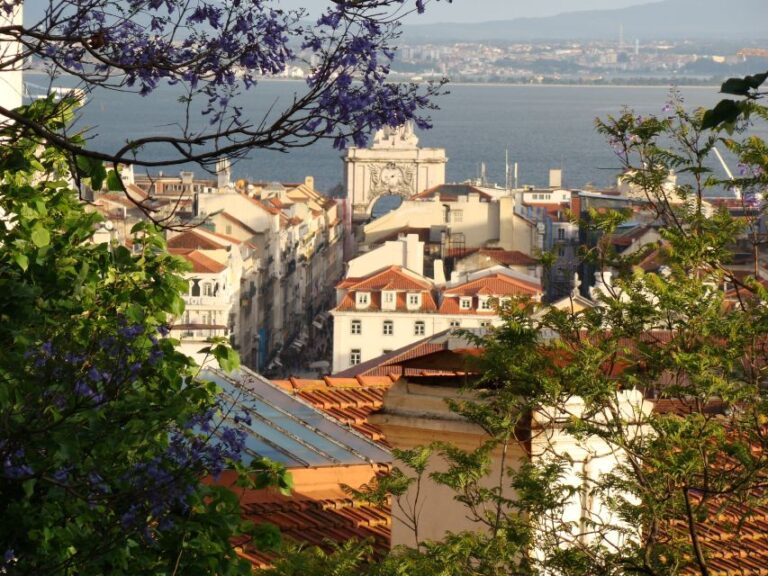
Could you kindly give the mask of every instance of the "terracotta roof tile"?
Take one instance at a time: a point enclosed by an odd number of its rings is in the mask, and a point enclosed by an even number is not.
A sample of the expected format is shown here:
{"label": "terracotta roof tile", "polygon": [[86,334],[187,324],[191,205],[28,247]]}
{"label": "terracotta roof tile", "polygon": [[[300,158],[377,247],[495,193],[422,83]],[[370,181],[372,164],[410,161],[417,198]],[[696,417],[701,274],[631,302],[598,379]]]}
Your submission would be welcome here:
{"label": "terracotta roof tile", "polygon": [[[356,502],[342,492],[340,488],[326,498],[313,498],[307,495],[296,493],[285,497],[270,491],[259,491],[267,493],[262,502],[250,502],[243,507],[245,517],[259,523],[271,523],[279,528],[282,536],[287,540],[329,549],[329,541],[346,542],[352,539],[371,539],[376,553],[381,556],[389,550],[391,535],[391,512],[389,506],[380,507]],[[239,553],[252,562],[255,568],[266,568],[272,565],[276,557],[275,553],[256,550],[243,541],[235,542]]]}
{"label": "terracotta roof tile", "polygon": [[497,311],[495,309],[483,310],[478,309],[478,302],[476,298],[472,298],[471,308],[467,309],[460,308],[460,304],[458,298],[446,297],[441,304],[439,310],[439,314],[454,315],[497,315]]}
{"label": "terracotta roof tile", "polygon": [[219,273],[225,270],[227,266],[207,256],[198,250],[178,249],[171,248],[168,252],[182,257],[192,264],[193,272],[200,273]]}
{"label": "terracotta roof tile", "polygon": [[473,296],[481,293],[499,296],[539,296],[542,292],[542,288],[540,284],[536,284],[502,274],[497,274],[482,277],[450,288],[444,289],[444,295],[469,296]]}
{"label": "terracotta roof tile", "polygon": [[414,273],[408,272],[399,266],[390,266],[371,274],[366,277],[355,279],[350,278],[343,281],[337,286],[339,288],[346,287],[357,290],[366,291],[382,290],[386,285],[395,287],[387,289],[408,290],[430,290],[433,284],[425,278],[420,278]]}
{"label": "terracotta roof tile", "polygon": [[217,242],[209,236],[201,233],[196,230],[187,230],[175,236],[168,240],[167,244],[169,248],[197,249],[208,250],[225,249],[226,245]]}

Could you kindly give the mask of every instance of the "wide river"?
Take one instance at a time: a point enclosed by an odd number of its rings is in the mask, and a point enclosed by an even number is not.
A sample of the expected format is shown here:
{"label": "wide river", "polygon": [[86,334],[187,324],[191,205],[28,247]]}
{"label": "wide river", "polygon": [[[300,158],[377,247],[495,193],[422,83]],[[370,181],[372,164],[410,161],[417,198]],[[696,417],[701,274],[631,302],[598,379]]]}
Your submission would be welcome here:
{"label": "wide river", "polygon": [[[432,113],[434,129],[419,132],[420,146],[445,148],[448,156],[447,181],[459,181],[478,177],[480,164],[484,161],[488,180],[503,184],[505,155],[508,149],[510,163],[518,162],[520,184],[546,185],[550,168],[562,168],[564,186],[581,187],[589,184],[603,187],[614,182],[619,166],[611,148],[594,129],[594,118],[620,114],[625,105],[642,114],[661,114],[669,95],[669,87],[613,87],[510,85],[450,85],[450,93],[437,101],[440,109]],[[175,89],[166,87],[159,90],[150,98],[115,92],[94,93],[82,113],[79,125],[91,127],[92,146],[113,151],[127,140],[145,135],[167,132],[172,124],[183,119],[183,107],[178,103]],[[300,181],[307,175],[314,175],[318,189],[328,190],[343,181],[342,153],[325,141],[286,153],[256,150],[234,165],[234,177],[265,181]],[[271,81],[262,83],[245,102],[245,113],[257,116],[274,103],[284,102],[305,85],[301,82]],[[713,106],[721,96],[715,87],[684,87],[679,90],[689,107]],[[42,82],[39,78],[29,76],[29,82]],[[178,171],[171,167],[166,173]]]}

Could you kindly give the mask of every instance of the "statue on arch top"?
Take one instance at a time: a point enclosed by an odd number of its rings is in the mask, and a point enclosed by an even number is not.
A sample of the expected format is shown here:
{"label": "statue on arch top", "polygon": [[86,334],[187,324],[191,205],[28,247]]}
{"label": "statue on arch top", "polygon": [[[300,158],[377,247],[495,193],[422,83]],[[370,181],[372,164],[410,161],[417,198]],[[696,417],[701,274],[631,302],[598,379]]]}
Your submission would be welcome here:
{"label": "statue on arch top", "polygon": [[375,132],[373,139],[372,149],[417,149],[419,140],[415,133],[412,120],[404,124],[397,127],[386,126]]}

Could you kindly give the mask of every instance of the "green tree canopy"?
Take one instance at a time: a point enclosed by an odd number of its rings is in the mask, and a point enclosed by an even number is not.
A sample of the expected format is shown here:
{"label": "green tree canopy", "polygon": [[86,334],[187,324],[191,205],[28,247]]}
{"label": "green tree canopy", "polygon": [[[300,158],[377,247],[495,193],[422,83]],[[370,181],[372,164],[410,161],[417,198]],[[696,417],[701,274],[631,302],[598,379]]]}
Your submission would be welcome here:
{"label": "green tree canopy", "polygon": [[[166,336],[169,322],[182,312],[183,261],[167,254],[162,235],[149,224],[134,227],[131,247],[91,241],[102,217],[87,210],[71,185],[71,159],[56,147],[28,138],[14,127],[5,126],[0,134],[0,208],[4,216],[0,225],[0,378],[0,554],[4,554],[0,572],[15,574],[248,574],[251,566],[233,553],[232,536],[252,533],[254,528],[241,520],[238,500],[232,491],[201,483],[203,478],[236,465],[243,437],[223,420],[245,417],[218,403],[214,385],[196,379],[197,368]],[[70,119],[75,104],[70,100],[66,115],[51,119],[52,98],[18,110],[21,114],[61,132]],[[101,164],[86,161],[80,166],[93,180],[104,177]],[[261,529],[259,543],[265,544],[276,535]],[[83,139],[75,135],[71,141],[78,146]],[[218,348],[231,361],[227,349]]]}

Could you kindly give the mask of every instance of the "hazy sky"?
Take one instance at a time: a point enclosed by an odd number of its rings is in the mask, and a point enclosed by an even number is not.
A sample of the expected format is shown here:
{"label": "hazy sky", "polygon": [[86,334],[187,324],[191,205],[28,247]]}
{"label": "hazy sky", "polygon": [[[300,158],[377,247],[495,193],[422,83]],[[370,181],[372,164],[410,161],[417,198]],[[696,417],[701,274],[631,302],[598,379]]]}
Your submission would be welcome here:
{"label": "hazy sky", "polygon": [[[453,0],[452,5],[444,1],[428,0],[427,10],[425,14],[407,19],[409,23],[454,22],[476,22],[524,17],[547,16],[569,11],[600,9],[617,9],[632,5],[648,3],[653,0]],[[290,8],[303,7],[308,8],[327,3],[319,0],[280,0],[283,5]],[[408,1],[413,6],[413,0]]]}

